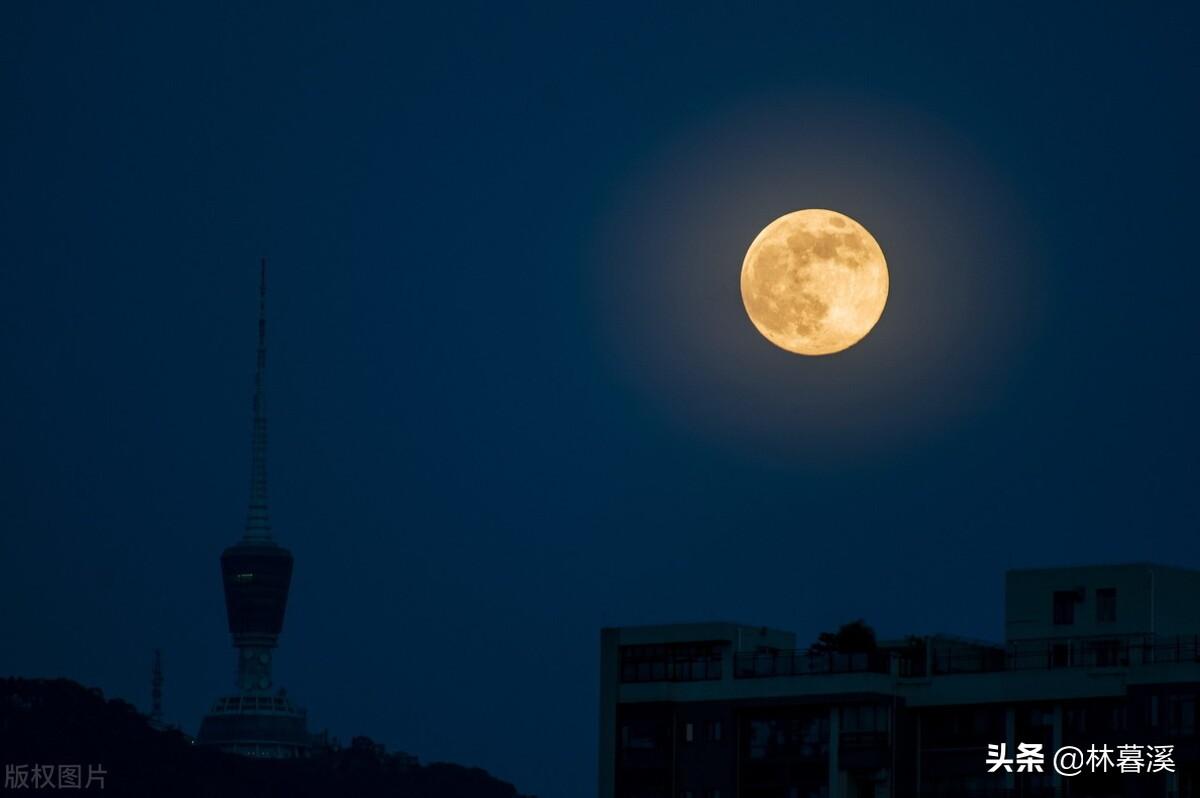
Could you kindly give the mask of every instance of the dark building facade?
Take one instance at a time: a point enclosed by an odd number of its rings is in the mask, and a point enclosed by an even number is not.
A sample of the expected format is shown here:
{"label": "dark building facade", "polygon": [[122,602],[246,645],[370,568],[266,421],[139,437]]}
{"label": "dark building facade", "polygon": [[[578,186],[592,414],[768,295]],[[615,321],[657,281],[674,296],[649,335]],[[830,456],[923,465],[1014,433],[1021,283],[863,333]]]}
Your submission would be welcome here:
{"label": "dark building facade", "polygon": [[[1006,642],[993,644],[939,635],[880,642],[874,649],[852,652],[798,650],[792,633],[724,622],[604,629],[601,638],[600,798],[982,798],[1050,796],[1189,798],[1200,795],[1200,740],[1196,729],[1200,674],[1200,573],[1141,564],[1009,572],[1006,593]],[[1066,746],[1112,749],[1113,766],[1068,777],[1054,771],[1053,753]],[[989,771],[989,746],[1002,744],[1011,759],[1021,743],[1042,745],[1042,772]],[[1119,771],[1120,746],[1140,746],[1138,772]],[[1151,746],[1170,746],[1170,770],[1160,761],[1152,767]]]}
{"label": "dark building facade", "polygon": [[266,261],[261,264],[259,329],[253,412],[251,485],[248,515],[242,540],[224,550],[220,559],[228,623],[237,655],[237,694],[219,697],[203,720],[196,743],[214,746],[233,753],[270,758],[292,758],[306,754],[311,744],[304,711],[294,705],[283,689],[275,691],[272,676],[272,659],[283,625],[293,567],[293,554],[273,540],[268,514],[266,468],[267,432],[264,393],[266,357],[266,330],[265,315]]}

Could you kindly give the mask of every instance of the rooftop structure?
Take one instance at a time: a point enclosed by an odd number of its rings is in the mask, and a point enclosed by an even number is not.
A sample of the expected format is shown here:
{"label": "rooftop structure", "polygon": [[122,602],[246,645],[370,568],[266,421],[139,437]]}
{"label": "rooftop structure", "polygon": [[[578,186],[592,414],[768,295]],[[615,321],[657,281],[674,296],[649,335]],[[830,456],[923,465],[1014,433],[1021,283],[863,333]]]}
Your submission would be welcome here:
{"label": "rooftop structure", "polygon": [[[790,632],[728,622],[603,629],[601,635],[600,798],[825,798],[1058,796],[1183,798],[1200,795],[1200,737],[1197,733],[1197,708],[1200,697],[1200,573],[1157,564],[1011,571],[1006,580],[1006,640],[992,643],[944,635],[913,636],[852,650],[799,648]],[[1175,771],[1134,775],[1112,772],[1063,777],[1050,768],[1050,758],[1061,745],[1174,745]],[[1044,745],[1047,765],[1042,773],[987,772],[987,745],[1003,744],[1013,753],[1020,742]]]}

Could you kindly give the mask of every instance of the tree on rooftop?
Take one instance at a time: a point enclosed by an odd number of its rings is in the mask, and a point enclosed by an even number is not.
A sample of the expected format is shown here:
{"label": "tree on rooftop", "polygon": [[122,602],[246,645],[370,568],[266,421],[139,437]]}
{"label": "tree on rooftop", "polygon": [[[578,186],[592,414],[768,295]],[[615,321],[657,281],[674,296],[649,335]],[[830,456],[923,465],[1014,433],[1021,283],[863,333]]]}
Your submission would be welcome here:
{"label": "tree on rooftop", "polygon": [[861,653],[875,651],[877,646],[875,632],[862,618],[844,624],[835,632],[822,632],[808,650],[812,653]]}

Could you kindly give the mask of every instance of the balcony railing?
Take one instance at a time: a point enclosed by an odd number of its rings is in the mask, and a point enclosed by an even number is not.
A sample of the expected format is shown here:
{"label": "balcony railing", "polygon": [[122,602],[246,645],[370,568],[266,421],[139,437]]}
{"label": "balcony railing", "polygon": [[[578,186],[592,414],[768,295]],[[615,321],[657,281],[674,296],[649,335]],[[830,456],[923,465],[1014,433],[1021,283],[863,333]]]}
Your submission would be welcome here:
{"label": "balcony railing", "polygon": [[1007,671],[1038,670],[1069,668],[1116,668],[1168,663],[1200,663],[1200,636],[1182,636],[1164,637],[1138,635],[1070,638],[1051,638],[1019,641],[1006,647],[935,647],[930,656],[930,666],[934,675]]}
{"label": "balcony railing", "polygon": [[[1014,789],[999,787],[954,787],[926,787],[918,792],[918,798],[1061,798],[1065,795],[1061,788],[1052,787],[1035,787],[1025,786]],[[1166,794],[1168,798],[1177,798],[1177,793],[1171,792]]]}
{"label": "balcony railing", "polygon": [[1018,641],[1006,647],[968,644],[934,645],[926,663],[925,652],[919,648],[856,653],[811,652],[806,650],[743,652],[734,655],[734,677],[741,679],[864,673],[890,673],[894,661],[898,675],[906,677],[1069,668],[1116,668],[1168,663],[1200,663],[1200,636],[1162,637],[1142,635],[1043,639]]}
{"label": "balcony railing", "polygon": [[735,678],[768,678],[772,677],[869,673],[886,673],[890,672],[891,653],[885,651],[857,653],[814,652],[804,651],[769,651],[765,652],[738,653],[735,657]]}

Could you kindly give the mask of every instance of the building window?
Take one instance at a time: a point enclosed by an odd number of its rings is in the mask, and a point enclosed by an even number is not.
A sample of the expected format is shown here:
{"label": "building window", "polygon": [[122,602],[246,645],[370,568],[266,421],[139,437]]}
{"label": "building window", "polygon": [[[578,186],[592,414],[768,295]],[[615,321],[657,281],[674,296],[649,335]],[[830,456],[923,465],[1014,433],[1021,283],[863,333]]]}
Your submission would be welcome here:
{"label": "building window", "polygon": [[722,667],[723,651],[726,646],[723,642],[689,643],[622,646],[620,650],[621,682],[690,681],[718,680],[722,678]]}
{"label": "building window", "polygon": [[1100,640],[1091,642],[1091,649],[1093,661],[1091,664],[1098,667],[1113,667],[1127,664],[1121,642],[1117,640]]}
{"label": "building window", "polygon": [[715,742],[719,742],[721,739],[722,730],[720,721],[709,721],[707,725],[708,740]]}
{"label": "building window", "polygon": [[750,718],[744,727],[745,733],[742,739],[742,745],[750,760],[780,764],[802,762],[810,763],[825,762],[828,756],[830,727],[828,715],[823,710],[794,710],[795,714],[780,715],[773,713],[767,717]]}
{"label": "building window", "polygon": [[692,723],[685,723],[685,742],[693,742],[694,736],[694,727]]}
{"label": "building window", "polygon": [[1099,623],[1114,623],[1116,620],[1116,608],[1117,592],[1115,588],[1104,588],[1096,590],[1096,621]]}
{"label": "building window", "polygon": [[1053,623],[1056,625],[1070,625],[1074,624],[1074,613],[1077,594],[1076,591],[1055,591],[1053,595]]}
{"label": "building window", "polygon": [[625,750],[654,750],[658,748],[658,731],[652,721],[634,721],[621,727],[621,747]]}
{"label": "building window", "polygon": [[1195,734],[1196,724],[1196,703],[1194,695],[1170,695],[1168,706],[1168,719],[1169,725],[1168,734],[1190,737]]}

